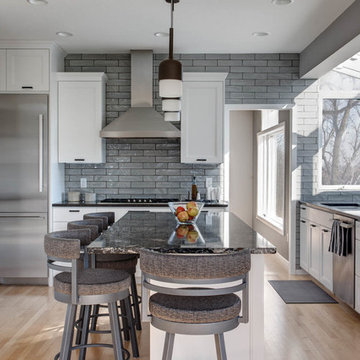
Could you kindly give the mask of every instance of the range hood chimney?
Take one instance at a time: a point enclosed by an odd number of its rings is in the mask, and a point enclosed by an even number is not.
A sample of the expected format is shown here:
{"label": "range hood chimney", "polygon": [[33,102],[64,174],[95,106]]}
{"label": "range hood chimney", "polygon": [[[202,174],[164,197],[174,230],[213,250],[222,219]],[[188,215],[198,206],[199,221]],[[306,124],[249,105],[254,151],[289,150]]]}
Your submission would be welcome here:
{"label": "range hood chimney", "polygon": [[101,138],[169,138],[180,137],[180,132],[175,126],[168,122],[164,121],[163,117],[153,108],[153,55],[152,51],[131,51],[131,108],[125,113],[103,128],[100,133]]}

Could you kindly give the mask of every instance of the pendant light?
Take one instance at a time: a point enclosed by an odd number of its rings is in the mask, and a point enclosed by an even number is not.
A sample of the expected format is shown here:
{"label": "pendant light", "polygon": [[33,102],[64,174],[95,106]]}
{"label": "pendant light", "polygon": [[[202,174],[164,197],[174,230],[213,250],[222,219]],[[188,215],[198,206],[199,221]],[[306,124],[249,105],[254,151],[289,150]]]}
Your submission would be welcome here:
{"label": "pendant light", "polygon": [[173,58],[173,51],[174,35],[173,22],[174,4],[179,2],[181,0],[165,0],[166,2],[171,4],[171,26],[169,32],[169,57],[160,63],[159,68],[159,94],[162,99],[162,109],[164,112],[165,120],[170,121],[179,121],[180,117],[181,103],[180,99],[182,95],[182,67],[181,63]]}

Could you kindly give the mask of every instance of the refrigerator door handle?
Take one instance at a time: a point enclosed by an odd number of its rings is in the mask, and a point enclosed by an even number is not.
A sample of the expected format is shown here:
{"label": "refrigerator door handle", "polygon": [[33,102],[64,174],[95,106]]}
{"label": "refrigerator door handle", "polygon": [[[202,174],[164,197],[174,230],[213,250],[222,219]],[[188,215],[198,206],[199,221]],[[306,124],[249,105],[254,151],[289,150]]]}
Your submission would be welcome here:
{"label": "refrigerator door handle", "polygon": [[39,191],[40,193],[43,192],[43,114],[39,114],[39,166],[39,175],[38,173],[39,179]]}

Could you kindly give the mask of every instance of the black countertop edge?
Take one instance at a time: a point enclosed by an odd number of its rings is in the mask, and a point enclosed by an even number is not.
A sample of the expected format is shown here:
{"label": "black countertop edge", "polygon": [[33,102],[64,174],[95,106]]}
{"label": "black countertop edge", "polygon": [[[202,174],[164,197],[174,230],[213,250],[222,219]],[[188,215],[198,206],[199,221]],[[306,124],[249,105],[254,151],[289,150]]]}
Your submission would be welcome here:
{"label": "black countertop edge", "polygon": [[[342,211],[338,208],[333,207],[324,205],[319,202],[313,202],[299,201],[299,203],[318,210],[324,211],[346,217],[354,219],[360,221],[360,215],[355,215],[351,213]],[[359,209],[359,214],[360,214],[360,207]]]}
{"label": "black countertop edge", "polygon": [[[95,202],[91,203],[79,202],[62,202],[60,203],[53,203],[52,206],[55,207],[168,207],[168,203],[151,203],[153,204],[147,203],[107,203]],[[204,207],[217,207],[226,208],[230,205],[229,204],[224,202],[219,202],[221,203],[205,203]]]}
{"label": "black countertop edge", "polygon": [[[140,247],[124,248],[119,247],[113,248],[109,247],[103,248],[95,248],[88,247],[86,251],[90,254],[122,254],[120,253],[127,254],[138,254],[142,247],[138,246]],[[263,248],[250,248],[249,250],[251,254],[257,255],[272,254],[276,254],[278,248],[274,247],[265,247]],[[229,250],[229,249],[215,248],[217,249],[213,249],[215,253],[218,252],[220,253]],[[246,249],[242,248],[240,249],[231,249],[233,251],[242,251]],[[176,248],[172,248],[168,251],[176,252]],[[201,252],[199,248],[195,249],[198,253]],[[182,249],[184,248],[179,248]]]}

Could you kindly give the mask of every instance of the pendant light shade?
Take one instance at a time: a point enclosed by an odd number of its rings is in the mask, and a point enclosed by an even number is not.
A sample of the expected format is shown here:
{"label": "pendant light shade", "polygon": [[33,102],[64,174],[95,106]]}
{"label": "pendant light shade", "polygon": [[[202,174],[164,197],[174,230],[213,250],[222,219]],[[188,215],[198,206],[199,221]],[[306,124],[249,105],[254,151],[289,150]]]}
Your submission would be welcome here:
{"label": "pendant light shade", "polygon": [[180,99],[163,99],[162,102],[162,111],[167,112],[167,111],[172,112],[181,111],[181,103]]}
{"label": "pendant light shade", "polygon": [[169,58],[161,62],[159,66],[159,93],[160,97],[165,98],[180,98],[182,95],[182,67],[181,63],[173,58],[173,40],[174,36],[173,21],[174,3],[180,2],[177,0],[167,0],[165,1],[171,3],[171,27],[169,33]]}
{"label": "pendant light shade", "polygon": [[169,121],[173,122],[180,121],[180,112],[164,112],[164,119],[165,121]]}

